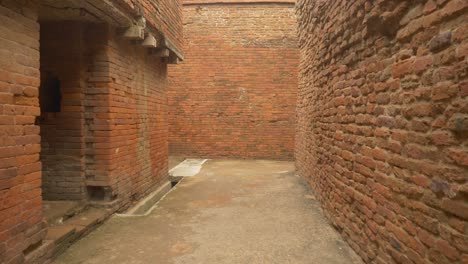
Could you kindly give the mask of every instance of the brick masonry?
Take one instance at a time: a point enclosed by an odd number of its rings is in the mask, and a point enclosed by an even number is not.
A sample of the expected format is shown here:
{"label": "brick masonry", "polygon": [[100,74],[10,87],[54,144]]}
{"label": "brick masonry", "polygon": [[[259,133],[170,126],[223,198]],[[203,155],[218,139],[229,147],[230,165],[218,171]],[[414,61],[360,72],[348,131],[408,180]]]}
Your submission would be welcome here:
{"label": "brick masonry", "polygon": [[[88,22],[40,21],[40,1],[19,0],[11,1],[0,1],[0,88],[0,263],[23,263],[30,252],[39,246],[47,231],[42,212],[42,200],[90,200],[113,201],[113,210],[121,210],[167,181],[168,146],[167,99],[167,65],[161,58],[149,55],[148,50],[137,43],[123,39],[121,29],[108,24],[100,24]],[[181,41],[181,5],[177,0],[157,1],[162,13],[157,20],[149,18],[148,25],[160,30],[179,50]],[[50,94],[43,92],[49,76],[56,78],[60,84],[61,101],[59,111],[41,111],[39,102],[50,100]],[[153,1],[142,1],[137,6],[156,8]],[[131,15],[136,12],[123,8]]]}
{"label": "brick masonry", "polygon": [[294,6],[289,0],[281,3],[259,3],[255,1],[223,1],[228,3],[218,3],[221,1],[185,1],[183,10],[185,47],[185,61],[181,64],[169,67],[169,118],[170,122],[169,145],[171,154],[198,157],[226,157],[251,158],[292,159],[294,143],[295,106],[297,83],[297,73],[298,55],[296,39]]}
{"label": "brick masonry", "polygon": [[93,187],[109,187],[107,199],[137,199],[150,190],[167,175],[167,124],[166,120],[167,102],[165,91],[166,66],[162,64],[160,58],[148,56],[146,50],[119,38],[117,30],[109,27],[77,22],[65,23],[41,23],[41,76],[45,79],[50,75],[58,77],[61,84],[62,99],[60,112],[54,113],[42,112],[40,121],[42,142],[43,184],[44,198],[50,200],[86,200],[87,189],[90,196]]}
{"label": "brick masonry", "polygon": [[42,217],[41,178],[41,164],[39,160],[40,144],[39,127],[35,125],[35,118],[40,114],[38,95],[38,89],[40,80],[39,65],[39,25],[37,21],[37,6],[33,4],[23,4],[13,1],[9,1],[4,5],[0,5],[0,58],[0,121],[0,263],[21,263],[23,256],[23,251],[30,245],[42,240],[46,233]]}
{"label": "brick masonry", "polygon": [[104,90],[108,97],[108,108],[95,115],[102,121],[102,134],[95,132],[96,143],[98,142],[96,136],[100,138],[100,144],[95,147],[105,152],[101,157],[103,164],[107,165],[107,176],[113,189],[114,195],[118,195],[126,201],[140,198],[149,191],[153,190],[168,177],[168,137],[166,81],[167,73],[167,65],[162,63],[160,58],[148,56],[145,50],[128,42],[123,42],[118,39],[116,30],[112,30],[109,45],[107,52],[110,64],[107,78],[108,90]]}
{"label": "brick masonry", "polygon": [[[85,29],[84,23],[74,22],[64,23],[41,23],[40,38],[40,68],[41,74],[40,103],[42,104],[41,115],[37,121],[41,128],[41,147],[42,179],[43,199],[48,200],[81,200],[85,198],[84,178],[84,136],[83,132],[84,120],[84,91],[86,87],[86,73],[84,61],[84,49],[83,36]],[[44,106],[49,102],[51,92],[45,86],[49,83],[51,78],[55,78],[59,81],[61,94],[60,111],[52,112]]]}
{"label": "brick masonry", "polygon": [[299,0],[297,6],[299,26],[300,66],[298,103],[297,107],[296,162],[298,173],[307,180],[321,202],[326,214],[356,252],[368,263],[468,263],[468,68],[468,2],[464,0],[416,1],[383,0],[379,1],[329,1]]}

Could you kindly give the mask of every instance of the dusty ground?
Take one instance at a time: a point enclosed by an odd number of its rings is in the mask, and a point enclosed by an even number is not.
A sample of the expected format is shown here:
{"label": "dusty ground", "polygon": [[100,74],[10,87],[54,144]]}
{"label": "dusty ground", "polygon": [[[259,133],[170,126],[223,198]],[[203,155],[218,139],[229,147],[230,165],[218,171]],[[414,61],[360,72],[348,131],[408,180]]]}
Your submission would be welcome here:
{"label": "dusty ground", "polygon": [[147,217],[113,217],[102,226],[75,244],[63,255],[56,260],[55,264],[64,263],[161,263],[188,264],[261,263],[296,264],[361,263],[357,256],[342,240],[321,214],[318,204],[293,173],[293,162],[264,161],[210,160],[204,164],[202,170],[197,176],[183,179],[158,205]]}

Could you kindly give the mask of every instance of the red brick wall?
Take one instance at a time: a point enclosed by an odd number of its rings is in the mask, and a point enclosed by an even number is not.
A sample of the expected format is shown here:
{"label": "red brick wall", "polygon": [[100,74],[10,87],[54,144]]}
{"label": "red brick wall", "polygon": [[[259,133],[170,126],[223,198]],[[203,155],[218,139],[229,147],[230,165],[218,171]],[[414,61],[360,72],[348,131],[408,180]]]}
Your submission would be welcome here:
{"label": "red brick wall", "polygon": [[84,181],[90,196],[93,188],[104,188],[108,195],[105,199],[117,199],[121,202],[120,207],[124,208],[133,200],[141,197],[159,186],[167,177],[167,162],[168,154],[167,139],[168,127],[167,123],[166,64],[162,63],[160,58],[149,56],[147,50],[140,46],[124,40],[119,36],[117,29],[104,25],[86,25],[84,36],[85,50],[83,68],[86,87],[81,95],[84,99],[84,119],[82,123],[81,132],[83,145],[85,177]]}
{"label": "red brick wall", "polygon": [[[86,67],[87,77],[87,87],[84,92],[85,94],[85,120],[83,130],[83,135],[85,139],[85,181],[88,191],[90,187],[97,188],[105,186],[106,189],[111,185],[111,181],[109,177],[110,167],[113,163],[111,158],[113,149],[110,145],[111,140],[114,135],[110,123],[111,114],[110,107],[110,89],[109,87],[113,80],[110,76],[111,71],[109,55],[109,44],[111,37],[110,35],[111,27],[106,25],[93,25],[88,27],[84,37],[84,42],[87,43]],[[111,199],[115,196],[109,188],[107,192],[109,196],[107,199]],[[92,194],[89,191],[88,195]]]}
{"label": "red brick wall", "polygon": [[39,26],[36,21],[37,17],[36,8],[20,1],[4,1],[0,6],[0,137],[0,263],[22,263],[24,250],[44,237],[45,231],[42,221],[41,198],[41,164],[39,160],[40,144],[39,127],[34,125],[36,116],[40,114],[38,98],[39,74]]}
{"label": "red brick wall", "polygon": [[421,1],[344,1],[328,1],[300,0],[297,5],[301,54],[299,91],[297,111],[296,157],[298,173],[309,181],[327,215],[349,243],[367,263],[468,263],[468,82],[468,4],[467,0]]}
{"label": "red brick wall", "polygon": [[111,186],[121,199],[139,198],[159,185],[168,177],[168,137],[166,81],[167,75],[167,65],[162,63],[160,58],[148,56],[147,51],[128,42],[121,41],[113,29],[108,51],[109,67],[109,108],[105,115],[107,118],[106,122],[110,130],[108,146],[110,151],[109,176]]}
{"label": "red brick wall", "polygon": [[297,70],[298,56],[296,41],[294,6],[290,4],[285,5],[271,4],[223,4],[219,5],[184,5],[185,62],[169,68],[170,83],[169,98],[170,142],[170,154],[201,157],[230,157],[253,158],[292,159],[294,140],[294,114],[297,83]]}
{"label": "red brick wall", "polygon": [[[168,139],[166,82],[167,76],[167,66],[160,58],[149,56],[147,50],[141,46],[125,40],[110,25],[60,21],[50,22],[41,22],[41,30],[37,21],[39,8],[30,1],[1,1],[0,6],[0,56],[0,190],[0,263],[23,263],[26,254],[44,238],[46,231],[42,213],[42,196],[47,199],[85,199],[90,187],[103,188],[111,196],[105,198],[118,199],[116,209],[127,207],[132,200],[139,198],[156,188],[167,178]],[[62,96],[60,112],[41,113],[39,105],[40,81],[44,82],[49,73],[59,79]],[[41,177],[43,181],[43,193],[41,187]]]}
{"label": "red brick wall", "polygon": [[[45,23],[41,25],[41,58],[42,74],[53,73],[60,79],[62,92],[62,108],[60,113],[45,113],[41,121],[42,129],[42,156],[44,175],[44,199],[86,199],[86,187],[97,188],[105,188],[109,195],[106,199],[119,199],[124,207],[133,199],[137,199],[157,187],[167,176],[167,100],[165,91],[166,83],[166,65],[162,63],[160,58],[149,56],[146,49],[122,39],[114,28],[108,26],[82,23]],[[88,188],[88,196],[94,191]]]}
{"label": "red brick wall", "polygon": [[84,186],[84,137],[83,133],[84,119],[84,91],[86,87],[86,73],[84,61],[84,53],[86,49],[84,45],[84,34],[86,27],[85,23],[73,22],[65,22],[55,23],[41,23],[40,43],[41,85],[40,94],[41,104],[45,104],[47,98],[52,96],[45,86],[48,78],[56,78],[60,81],[61,99],[61,105],[60,112],[45,112],[43,105],[39,122],[41,127],[41,152],[43,188],[43,199],[48,200],[81,200],[86,198]]}

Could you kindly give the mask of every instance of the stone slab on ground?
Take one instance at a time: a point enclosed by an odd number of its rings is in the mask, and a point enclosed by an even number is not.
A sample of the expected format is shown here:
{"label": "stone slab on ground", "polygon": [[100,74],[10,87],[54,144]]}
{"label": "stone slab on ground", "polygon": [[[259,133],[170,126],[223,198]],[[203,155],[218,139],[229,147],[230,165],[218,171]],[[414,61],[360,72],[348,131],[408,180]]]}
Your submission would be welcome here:
{"label": "stone slab on ground", "polygon": [[359,258],[328,223],[321,212],[320,206],[308,189],[294,173],[294,166],[292,162],[273,161],[223,160],[211,160],[202,165],[202,170],[194,177],[184,178],[157,206],[149,215],[140,217],[119,217],[115,216],[75,244],[53,263],[59,264],[88,263],[160,263],[189,264],[288,263],[300,264],[302,263],[339,264],[362,263]]}
{"label": "stone slab on ground", "polygon": [[169,171],[169,174],[174,177],[189,177],[197,175],[200,171],[202,167],[202,165],[208,160],[206,159],[186,159],[180,163]]}
{"label": "stone slab on ground", "polygon": [[107,214],[109,213],[105,210],[96,208],[90,208],[81,214],[71,219],[66,222],[68,225],[74,225],[79,226],[90,227],[95,225],[105,220]]}
{"label": "stone slab on ground", "polygon": [[58,244],[62,242],[67,240],[71,240],[76,231],[75,227],[67,225],[61,225],[59,226],[49,227],[47,233],[46,240],[51,240]]}
{"label": "stone slab on ground", "polygon": [[177,182],[181,181],[184,177],[192,177],[198,174],[200,171],[203,165],[207,160],[208,159],[186,159],[180,163],[169,170],[170,181],[173,182]]}
{"label": "stone slab on ground", "polygon": [[46,219],[49,225],[53,225],[62,223],[63,221],[81,211],[84,206],[84,204],[80,202],[76,201],[43,201],[43,212]]}

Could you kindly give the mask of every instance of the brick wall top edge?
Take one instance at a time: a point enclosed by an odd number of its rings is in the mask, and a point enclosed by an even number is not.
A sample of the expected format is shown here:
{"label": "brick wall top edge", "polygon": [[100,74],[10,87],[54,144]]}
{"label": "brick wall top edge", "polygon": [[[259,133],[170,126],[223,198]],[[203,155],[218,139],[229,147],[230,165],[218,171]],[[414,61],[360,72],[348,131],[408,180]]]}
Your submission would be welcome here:
{"label": "brick wall top edge", "polygon": [[265,4],[295,4],[297,0],[184,0],[182,5],[186,5],[207,4],[256,4],[260,3]]}

